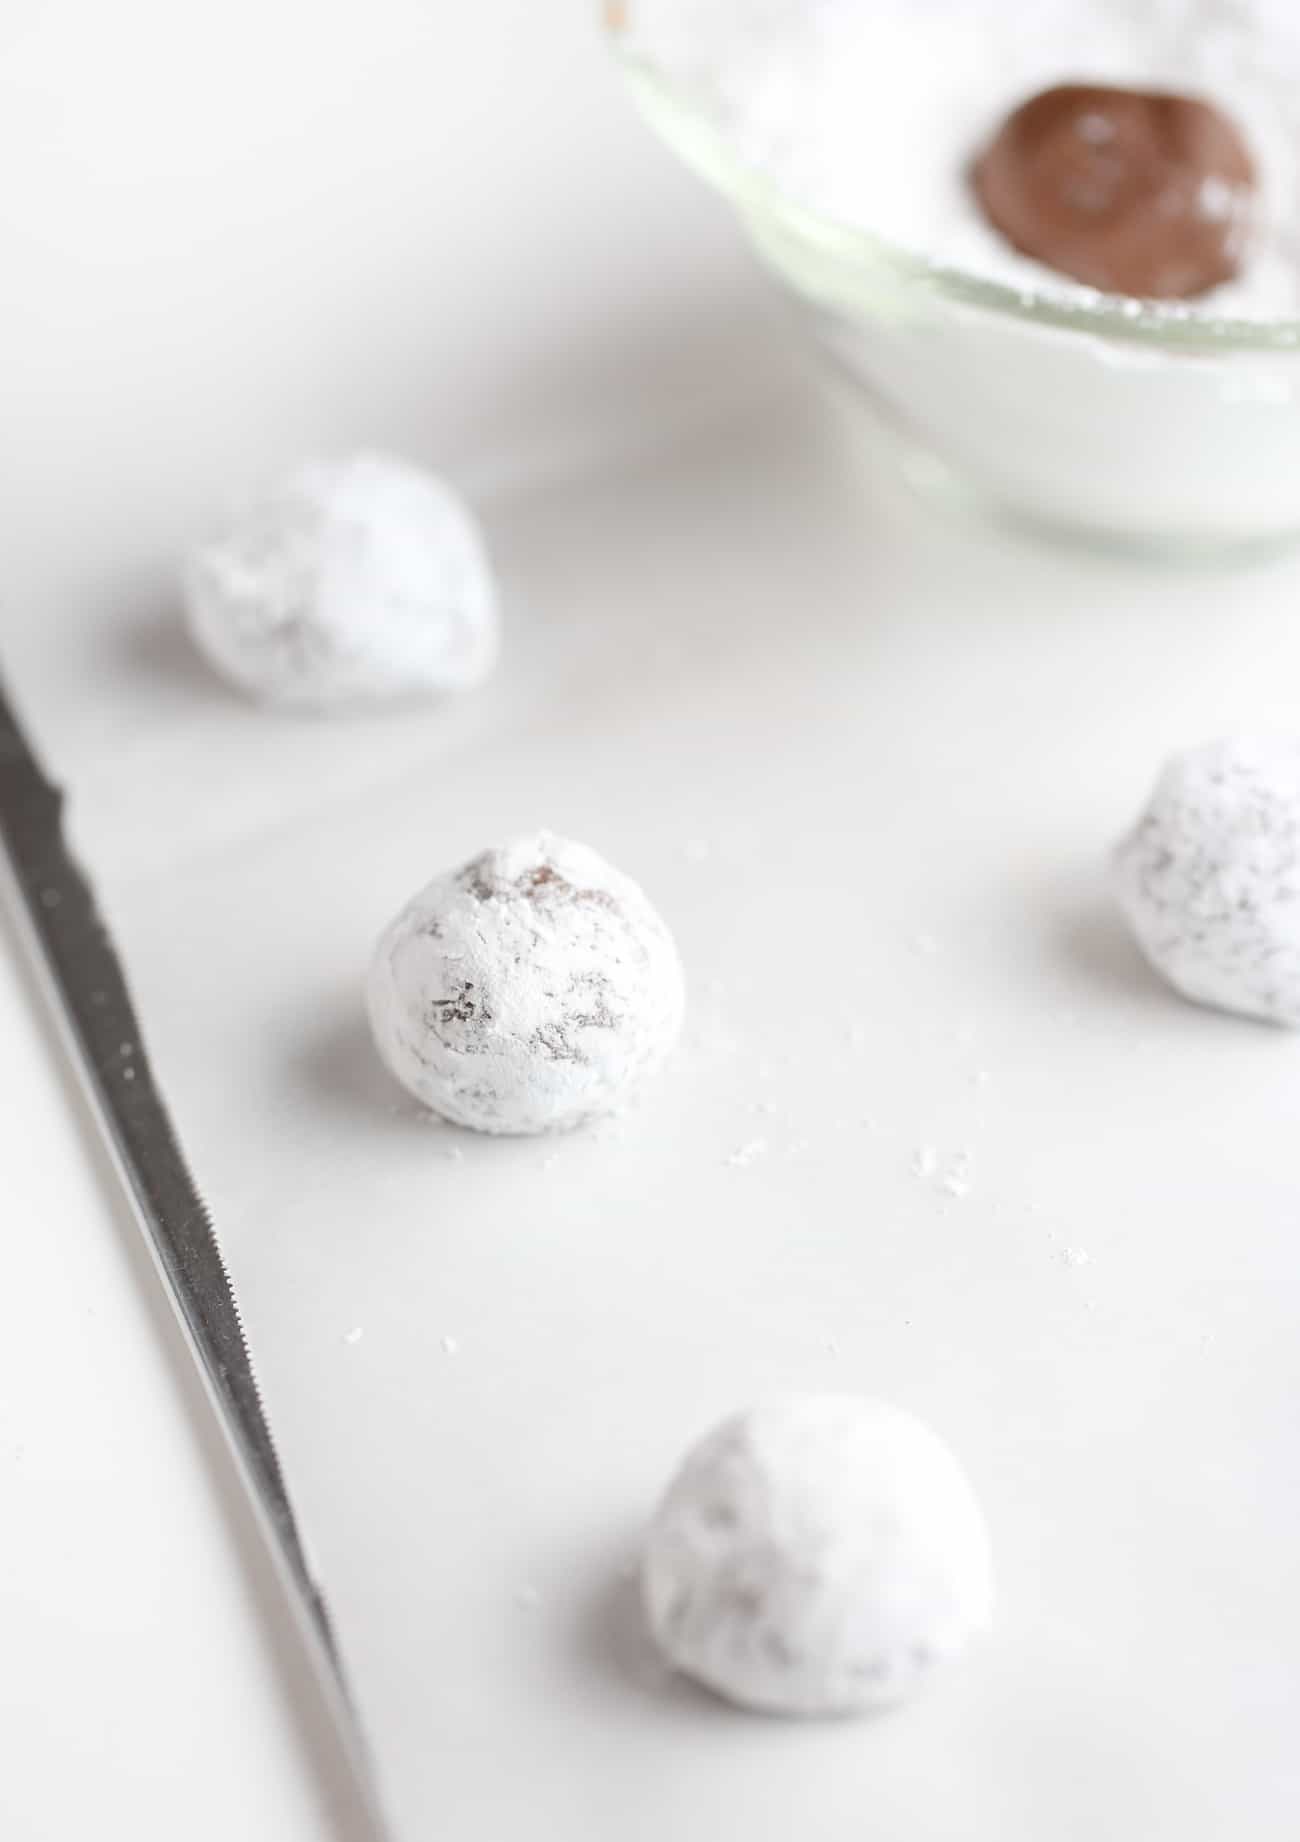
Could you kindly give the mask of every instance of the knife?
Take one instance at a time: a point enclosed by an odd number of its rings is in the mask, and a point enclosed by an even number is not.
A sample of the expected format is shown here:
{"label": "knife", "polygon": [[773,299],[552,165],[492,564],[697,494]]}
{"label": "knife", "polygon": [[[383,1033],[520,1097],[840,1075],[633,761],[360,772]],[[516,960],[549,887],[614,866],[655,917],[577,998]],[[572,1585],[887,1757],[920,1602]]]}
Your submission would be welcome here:
{"label": "knife", "polygon": [[345,1759],[372,1842],[390,1839],[366,1746],[323,1598],[308,1562],[263,1406],[233,1289],[206,1205],[196,1188],[152,1070],[120,960],[88,879],[68,849],[63,822],[64,794],[46,776],[23,731],[0,678],[0,856],[16,915],[76,1068],[175,1311],[255,1513]]}

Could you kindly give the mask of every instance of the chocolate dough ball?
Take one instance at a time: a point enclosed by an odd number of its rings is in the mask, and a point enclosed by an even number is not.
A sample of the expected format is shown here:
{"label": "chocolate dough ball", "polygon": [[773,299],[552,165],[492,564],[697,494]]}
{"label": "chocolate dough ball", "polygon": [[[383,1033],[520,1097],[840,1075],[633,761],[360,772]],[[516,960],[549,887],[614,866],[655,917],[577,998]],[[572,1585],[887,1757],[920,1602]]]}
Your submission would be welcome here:
{"label": "chocolate dough ball", "polygon": [[1114,888],[1139,945],[1156,970],[1192,1001],[1300,1029],[1300,743],[1289,737],[1238,737],[1190,749],[1168,760],[1143,814],[1114,856]]}
{"label": "chocolate dough ball", "polygon": [[905,1701],[989,1622],[993,1588],[989,1541],[981,1509],[955,1458],[932,1431],[899,1409],[848,1395],[778,1396],[724,1422],[689,1452],[651,1524],[643,1562],[643,1598],[652,1634],[667,1660],[738,1705],[776,1714],[823,1717],[864,1711]]}
{"label": "chocolate dough ball", "polygon": [[1019,252],[1101,291],[1146,298],[1191,299],[1237,276],[1256,179],[1254,160],[1233,121],[1207,101],[1173,94],[1073,84],[1045,90],[1015,110],[974,165],[972,177],[977,199],[990,222]]}
{"label": "chocolate dough ball", "polygon": [[391,456],[362,452],[305,463],[279,482],[189,558],[184,575],[188,622],[198,648],[218,672],[245,693],[270,704],[321,712],[423,694],[436,696],[470,688],[489,676],[498,652],[497,596],[491,569],[473,514],[439,477]]}
{"label": "chocolate dough ball", "polygon": [[565,1130],[615,1110],[666,1057],[682,1024],[683,970],[670,933],[638,885],[582,845],[543,832],[486,852],[432,880],[397,917],[379,941],[366,993],[376,1046],[392,1073],[425,1106],[455,1124],[494,1134],[528,1134]]}

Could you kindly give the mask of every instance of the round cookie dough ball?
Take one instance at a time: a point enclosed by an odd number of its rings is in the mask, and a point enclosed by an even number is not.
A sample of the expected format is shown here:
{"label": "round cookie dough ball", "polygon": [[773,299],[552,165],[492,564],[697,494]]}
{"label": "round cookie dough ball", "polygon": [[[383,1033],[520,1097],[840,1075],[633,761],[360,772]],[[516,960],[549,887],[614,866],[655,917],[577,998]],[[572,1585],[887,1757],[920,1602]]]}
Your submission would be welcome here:
{"label": "round cookie dough ball", "polygon": [[892,1406],[848,1396],[795,1396],[776,1399],[724,1422],[689,1453],[651,1525],[643,1567],[643,1596],[653,1636],[669,1661],[722,1696],[752,1709],[792,1715],[834,1715],[868,1710],[905,1699],[989,1621],[993,1591],[986,1525],[971,1488],[948,1449],[924,1425]]}
{"label": "round cookie dough ball", "polygon": [[1181,993],[1197,1002],[1294,1027],[1300,1026],[1300,740],[1237,737],[1181,752],[1168,762],[1139,821],[1115,852],[1112,882],[1139,945],[1153,966]]}
{"label": "round cookie dough ball", "polygon": [[1237,276],[1256,184],[1255,163],[1236,124],[1217,107],[1197,96],[1070,83],[1041,92],[1012,112],[973,167],[973,187],[987,219],[1017,250],[1093,288],[1134,297],[1192,299]]}
{"label": "round cookie dough ball", "polygon": [[472,515],[440,479],[396,459],[366,453],[304,464],[188,560],[183,577],[188,624],[197,646],[216,670],[240,689],[269,703],[320,709],[416,694],[436,694],[469,688],[489,675],[498,647],[496,597],[490,567]]}
{"label": "round cookie dough ball", "polygon": [[379,941],[367,985],[370,1017],[378,1050],[393,1073],[426,1107],[457,1124],[497,1134],[528,1134],[567,1129],[616,1109],[638,1082],[663,1062],[680,1028],[684,1003],[683,970],[671,935],[638,886],[585,846],[542,833],[484,853],[459,869],[437,877],[400,913]]}

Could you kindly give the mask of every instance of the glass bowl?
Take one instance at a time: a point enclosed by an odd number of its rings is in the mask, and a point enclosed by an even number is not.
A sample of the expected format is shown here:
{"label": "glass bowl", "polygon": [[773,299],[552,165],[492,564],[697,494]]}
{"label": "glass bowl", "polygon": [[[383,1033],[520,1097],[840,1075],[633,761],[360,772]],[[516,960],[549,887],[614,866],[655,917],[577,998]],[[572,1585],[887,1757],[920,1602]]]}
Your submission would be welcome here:
{"label": "glass bowl", "polygon": [[772,0],[607,0],[606,32],[639,109],[677,156],[728,199],[760,259],[790,297],[818,349],[851,391],[893,435],[908,479],[1057,534],[1190,556],[1300,540],[1300,321],[1232,320],[1185,308],[1102,295],[1080,302],[936,265],[884,238],[812,212],[738,157],[701,94],[645,53],[641,28],[665,23],[680,34],[710,9],[740,30],[746,12]]}

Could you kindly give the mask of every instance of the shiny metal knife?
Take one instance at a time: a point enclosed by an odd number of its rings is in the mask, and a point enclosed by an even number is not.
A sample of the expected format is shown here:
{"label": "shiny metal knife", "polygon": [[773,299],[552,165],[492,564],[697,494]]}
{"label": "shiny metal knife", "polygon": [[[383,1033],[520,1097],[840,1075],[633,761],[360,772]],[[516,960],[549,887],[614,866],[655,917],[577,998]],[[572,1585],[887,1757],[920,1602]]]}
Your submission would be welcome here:
{"label": "shiny metal knife", "polygon": [[257,1385],[234,1294],[209,1215],[191,1176],[153,1074],[120,961],[88,880],[69,852],[63,826],[63,793],[46,778],[0,682],[0,868],[7,861],[14,906],[73,1059],[197,1364],[268,1545],[355,1782],[360,1808],[374,1842],[388,1837],[362,1733],[355,1714],[324,1602],[309,1567]]}

